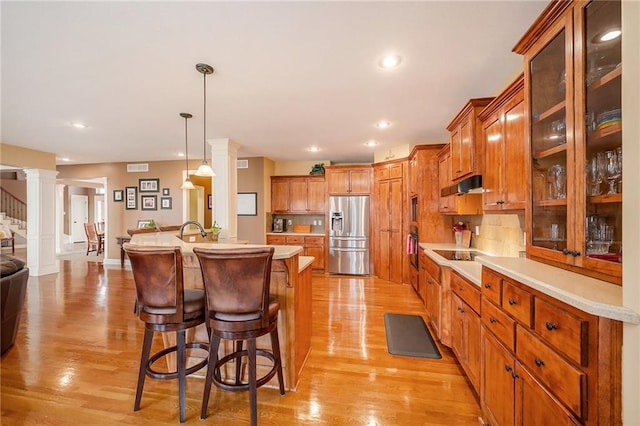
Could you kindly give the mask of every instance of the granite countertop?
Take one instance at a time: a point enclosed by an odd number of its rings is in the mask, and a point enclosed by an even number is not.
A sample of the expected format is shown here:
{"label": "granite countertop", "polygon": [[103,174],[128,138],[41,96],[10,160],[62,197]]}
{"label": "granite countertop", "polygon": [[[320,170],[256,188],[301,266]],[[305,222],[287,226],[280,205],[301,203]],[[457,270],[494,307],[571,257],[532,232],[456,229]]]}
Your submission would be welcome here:
{"label": "granite countertop", "polygon": [[276,236],[280,235],[285,236],[319,236],[324,237],[326,233],[316,233],[310,232],[312,233],[294,232],[267,232],[266,235],[272,235]]}
{"label": "granite countertop", "polygon": [[[480,287],[483,265],[545,294],[583,311],[597,316],[630,323],[640,324],[640,314],[622,305],[622,287],[617,285],[562,269],[529,259],[516,257],[495,257],[472,248],[468,249],[457,247],[453,244],[420,243],[426,254],[440,265],[449,267]],[[475,261],[451,261],[437,254],[433,250],[454,250],[472,251],[476,253]]]}
{"label": "granite countertop", "polygon": [[298,261],[299,266],[298,271],[301,272],[305,269],[310,266],[315,259],[315,257],[311,256],[299,256]]}
{"label": "granite countertop", "polygon": [[[237,240],[221,240],[217,242],[184,242],[178,238],[178,233],[169,231],[169,232],[146,233],[142,234],[134,234],[131,240],[131,244],[139,245],[160,246],[169,246],[180,247],[183,254],[193,254],[193,247],[200,247],[224,249],[256,247],[267,247],[267,245],[261,245],[247,244]],[[273,259],[286,259],[303,252],[303,246],[279,245],[272,245],[275,249]]]}

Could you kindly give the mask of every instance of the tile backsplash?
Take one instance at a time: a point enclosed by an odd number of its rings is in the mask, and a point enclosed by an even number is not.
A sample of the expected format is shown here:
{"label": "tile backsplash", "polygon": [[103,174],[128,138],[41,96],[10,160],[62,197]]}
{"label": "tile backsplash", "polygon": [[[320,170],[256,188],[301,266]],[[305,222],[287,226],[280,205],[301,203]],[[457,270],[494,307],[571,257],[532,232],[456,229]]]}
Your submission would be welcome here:
{"label": "tile backsplash", "polygon": [[[457,220],[464,222],[474,234],[472,238],[472,247],[495,256],[499,256],[518,257],[520,252],[525,250],[524,234],[525,226],[525,220],[524,215],[508,214],[486,214],[481,216],[460,216]],[[479,228],[479,235],[475,234],[477,225]]]}

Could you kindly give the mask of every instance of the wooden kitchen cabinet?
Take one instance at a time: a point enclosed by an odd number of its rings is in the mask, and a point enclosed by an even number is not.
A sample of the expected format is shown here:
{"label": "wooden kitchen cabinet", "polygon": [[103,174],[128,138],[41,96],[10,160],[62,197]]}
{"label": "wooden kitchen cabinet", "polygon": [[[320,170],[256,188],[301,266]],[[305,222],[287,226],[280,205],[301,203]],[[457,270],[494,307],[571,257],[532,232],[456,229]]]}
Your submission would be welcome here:
{"label": "wooden kitchen cabinet", "polygon": [[420,252],[420,266],[421,288],[422,297],[426,308],[428,320],[431,326],[432,331],[435,333],[435,337],[440,338],[442,288],[441,283],[441,269],[439,265],[422,251]]}
{"label": "wooden kitchen cabinet", "polygon": [[374,230],[373,253],[375,275],[382,279],[398,283],[403,283],[403,268],[408,259],[403,255],[406,251],[403,227],[404,223],[405,201],[405,184],[404,177],[407,160],[376,164],[374,168],[374,197],[373,204],[375,212],[372,229]]}
{"label": "wooden kitchen cabinet", "polygon": [[273,213],[306,214],[324,214],[326,197],[325,194],[325,183],[323,177],[311,176],[273,176],[271,179],[271,204]]}
{"label": "wooden kitchen cabinet", "polygon": [[481,174],[483,170],[484,159],[482,139],[482,126],[478,116],[482,109],[491,102],[494,98],[478,98],[474,99],[470,99],[467,103],[446,128],[450,133],[451,167],[451,178],[454,181],[476,174]]}
{"label": "wooden kitchen cabinet", "polygon": [[453,292],[451,300],[452,305],[452,321],[451,325],[452,345],[453,350],[476,392],[480,392],[481,345],[480,298],[480,290],[473,284],[463,278],[454,271],[451,275],[451,288]]}
{"label": "wooden kitchen cabinet", "polygon": [[619,395],[611,391],[621,381],[621,322],[592,316],[483,266],[481,291],[482,353],[480,401],[485,419],[491,425],[527,425],[534,424],[575,425],[621,424],[621,405]]}
{"label": "wooden kitchen cabinet", "polygon": [[586,1],[582,2],[553,2],[544,11],[536,23],[515,46],[514,51],[525,56],[525,125],[528,149],[527,174],[532,184],[526,212],[527,257],[621,285],[622,265],[622,190],[617,159],[622,153],[622,73],[621,36],[605,41],[600,40],[601,35],[614,28],[621,28],[621,1]]}
{"label": "wooden kitchen cabinet", "polygon": [[438,197],[438,209],[440,213],[447,215],[477,215],[482,214],[482,194],[463,194],[465,195],[451,194],[447,195],[446,192],[453,184],[451,176],[451,152],[448,144],[438,152],[438,179],[440,191]]}
{"label": "wooden kitchen cabinet", "polygon": [[526,150],[524,100],[524,74],[522,74],[511,84],[480,113],[479,117],[482,122],[483,134],[482,142],[484,147],[485,160],[483,176],[483,211],[488,212],[499,212],[507,210],[524,210],[526,205],[526,198],[529,182],[526,172]]}
{"label": "wooden kitchen cabinet", "polygon": [[267,235],[266,242],[269,245],[295,245],[303,247],[303,255],[308,256],[312,256],[315,258],[311,268],[317,272],[323,272],[325,268],[325,249],[324,236],[285,235]]}
{"label": "wooden kitchen cabinet", "polygon": [[343,166],[338,165],[334,166],[325,166],[325,176],[327,184],[327,191],[328,195],[369,195],[371,192],[371,183],[372,179],[370,166]]}

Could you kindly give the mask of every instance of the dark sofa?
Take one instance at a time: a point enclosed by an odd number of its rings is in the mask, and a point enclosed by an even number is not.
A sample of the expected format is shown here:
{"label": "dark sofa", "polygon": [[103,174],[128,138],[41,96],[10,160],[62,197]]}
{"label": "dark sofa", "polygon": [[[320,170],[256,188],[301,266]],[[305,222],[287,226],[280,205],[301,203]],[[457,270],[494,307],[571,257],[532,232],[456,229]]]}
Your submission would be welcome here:
{"label": "dark sofa", "polygon": [[29,273],[29,269],[25,265],[24,261],[13,256],[5,255],[1,255],[1,275],[0,279],[1,301],[1,328],[0,332],[1,338],[1,353],[4,354],[15,342],[19,326],[21,313],[24,303]]}

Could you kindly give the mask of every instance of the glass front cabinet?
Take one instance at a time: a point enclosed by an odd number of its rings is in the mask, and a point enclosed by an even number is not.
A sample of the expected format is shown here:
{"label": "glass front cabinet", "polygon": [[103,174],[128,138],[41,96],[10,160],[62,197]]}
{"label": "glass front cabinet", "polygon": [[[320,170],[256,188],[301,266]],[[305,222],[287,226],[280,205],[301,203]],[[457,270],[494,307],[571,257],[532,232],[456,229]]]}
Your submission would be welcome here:
{"label": "glass front cabinet", "polygon": [[513,50],[525,56],[525,92],[529,155],[528,170],[531,182],[526,219],[528,257],[621,285],[622,265],[622,145],[621,77],[622,73],[621,50],[621,1],[589,1],[585,2],[553,2]]}

